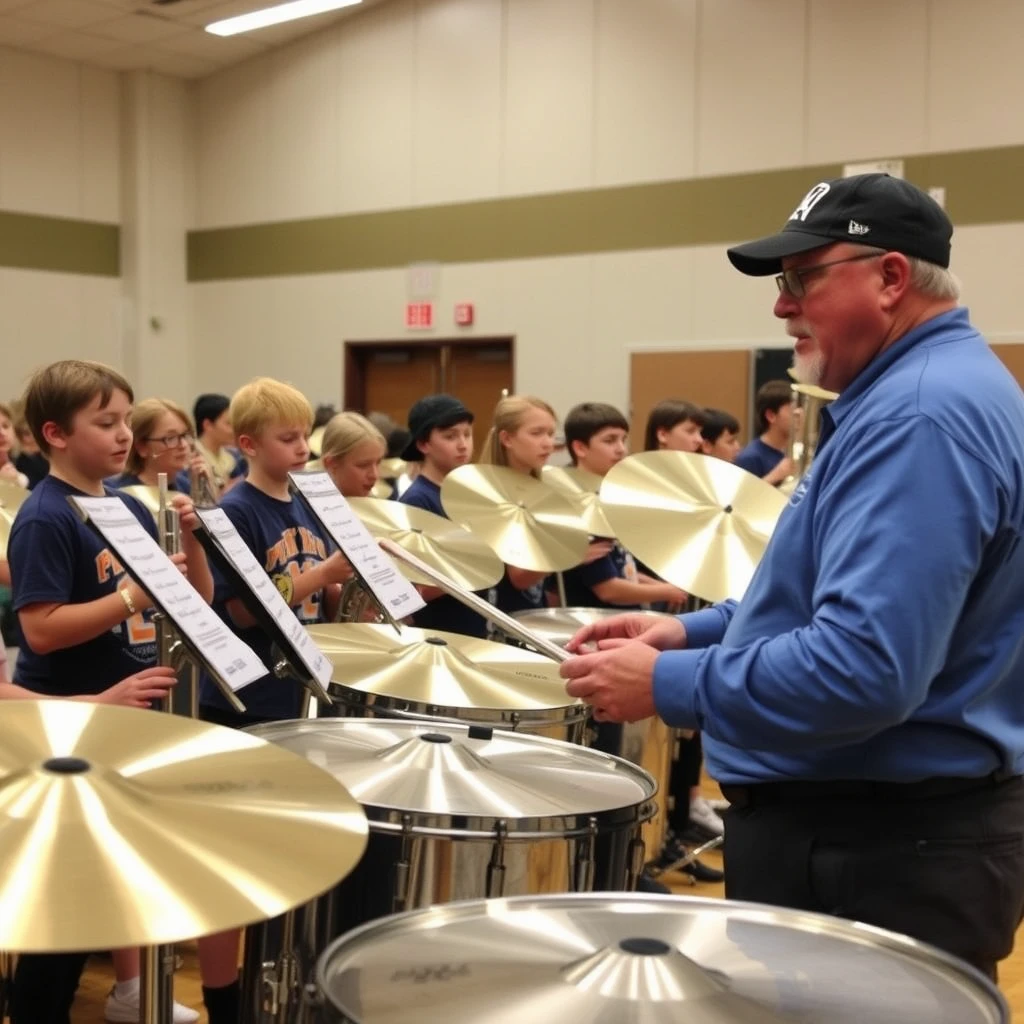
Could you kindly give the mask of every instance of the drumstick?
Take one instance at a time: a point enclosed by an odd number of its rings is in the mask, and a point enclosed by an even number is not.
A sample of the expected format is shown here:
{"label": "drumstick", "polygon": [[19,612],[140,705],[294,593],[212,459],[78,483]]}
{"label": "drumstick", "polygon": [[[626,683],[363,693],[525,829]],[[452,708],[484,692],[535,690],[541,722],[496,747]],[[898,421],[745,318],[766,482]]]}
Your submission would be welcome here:
{"label": "drumstick", "polygon": [[471,592],[463,589],[446,576],[386,537],[377,542],[389,555],[415,569],[431,580],[432,584],[499,627],[505,632],[554,660],[561,662],[573,657],[568,651],[537,635],[513,618]]}

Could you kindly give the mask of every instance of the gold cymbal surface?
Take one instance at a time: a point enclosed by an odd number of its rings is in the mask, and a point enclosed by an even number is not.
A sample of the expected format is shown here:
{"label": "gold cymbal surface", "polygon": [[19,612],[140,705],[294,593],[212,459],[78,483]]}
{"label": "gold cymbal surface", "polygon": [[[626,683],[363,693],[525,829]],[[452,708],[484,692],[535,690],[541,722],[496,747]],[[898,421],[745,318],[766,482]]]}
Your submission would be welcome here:
{"label": "gold cymbal surface", "polygon": [[708,602],[741,597],[745,591],[788,499],[752,474],[723,461],[703,454],[660,451],[633,454],[615,466],[603,480],[600,495],[603,510],[624,545],[662,578]]}
{"label": "gold cymbal surface", "polygon": [[555,660],[514,646],[449,632],[403,628],[399,637],[390,627],[373,624],[352,623],[308,627],[310,634],[335,667],[333,682],[365,693],[443,707],[524,710],[557,708],[579,703],[568,697]]}
{"label": "gold cymbal surface", "polygon": [[[504,565],[489,547],[466,530],[449,520],[428,511],[393,501],[383,501],[373,498],[351,498],[349,504],[375,538],[387,537],[465,589],[472,591],[484,590],[495,585],[504,574]],[[397,563],[403,574],[414,583],[432,586],[432,581],[404,563]]]}
{"label": "gold cymbal surface", "polygon": [[582,562],[588,546],[589,533],[573,506],[564,496],[532,476],[504,467],[485,465],[464,465],[449,473],[441,487],[441,500],[446,513],[457,523],[469,530],[491,548],[507,564],[535,572],[558,572],[577,566]]}
{"label": "gold cymbal surface", "polygon": [[44,700],[4,702],[0,722],[0,948],[14,952],[55,952],[171,943],[276,916],[333,886],[358,862],[366,845],[367,825],[363,809],[333,777],[297,756],[247,734],[174,715],[84,702]]}
{"label": "gold cymbal surface", "polygon": [[598,497],[602,478],[577,467],[560,467],[548,466],[542,472],[542,481],[552,487],[569,500],[592,536],[612,539],[615,535],[601,507]]}
{"label": "gold cymbal surface", "polygon": [[137,499],[149,509],[156,517],[160,512],[159,488],[143,484],[136,484],[116,489],[120,493],[127,494]]}
{"label": "gold cymbal surface", "polygon": [[5,559],[7,555],[7,545],[15,516],[19,508],[29,496],[29,491],[12,482],[6,481],[0,481],[0,559]]}

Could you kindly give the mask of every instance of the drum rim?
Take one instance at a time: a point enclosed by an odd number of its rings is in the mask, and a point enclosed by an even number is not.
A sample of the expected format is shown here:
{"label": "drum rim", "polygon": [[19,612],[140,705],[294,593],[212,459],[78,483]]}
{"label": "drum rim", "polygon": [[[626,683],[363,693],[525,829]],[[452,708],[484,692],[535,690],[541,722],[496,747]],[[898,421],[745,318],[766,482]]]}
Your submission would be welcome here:
{"label": "drum rim", "polygon": [[[582,838],[592,833],[589,823],[593,820],[598,826],[621,823],[621,828],[639,826],[657,814],[657,797],[661,789],[658,780],[642,766],[620,756],[550,737],[499,729],[503,738],[540,747],[569,748],[574,757],[612,763],[618,771],[629,776],[644,792],[637,801],[608,808],[544,815],[532,815],[515,818],[505,815],[456,814],[424,811],[420,809],[359,801],[366,815],[370,829],[377,834],[399,836],[405,832],[417,838],[446,838],[469,841],[493,841],[499,827],[507,831],[507,841],[520,841]],[[330,717],[322,719],[293,719],[260,723],[242,730],[269,742],[276,742],[275,735],[293,730],[300,733],[324,729],[407,727],[411,730],[416,727],[428,732],[445,728],[468,735],[470,724],[426,719],[403,720],[380,717]],[[552,829],[556,822],[573,822],[561,834]],[[473,823],[473,828],[457,828],[453,822]],[[403,819],[417,819],[417,823],[409,827]],[[332,775],[344,786],[346,781]]]}
{"label": "drum rim", "polygon": [[[518,716],[520,724],[571,725],[586,719],[590,713],[589,706],[579,701],[533,709],[444,705],[389,695],[381,695],[332,680],[327,687],[329,696],[335,701],[347,707],[366,709],[381,707],[402,721],[405,715],[417,721],[449,719],[454,725],[469,721],[479,724],[492,724],[496,721],[507,721],[509,716]],[[376,716],[376,712],[368,712],[364,717]]]}
{"label": "drum rim", "polygon": [[[348,1015],[348,1009],[335,1002],[326,984],[326,972],[343,948],[365,946],[369,938],[386,937],[403,930],[415,932],[427,927],[429,919],[441,918],[443,923],[488,916],[487,908],[500,904],[514,909],[563,904],[568,907],[603,903],[610,908],[617,904],[664,905],[666,910],[682,904],[701,907],[752,923],[770,923],[774,917],[788,923],[797,921],[807,923],[807,930],[850,940],[854,943],[907,957],[917,964],[933,969],[942,968],[971,985],[977,997],[986,995],[999,1016],[998,1024],[1010,1024],[1011,1018],[1008,1002],[999,988],[976,968],[945,951],[916,939],[876,926],[823,914],[750,902],[700,897],[629,892],[619,893],[584,893],[527,895],[491,899],[462,900],[399,913],[362,924],[331,942],[316,961],[315,978],[320,997],[339,1013]],[[346,1020],[357,1021],[356,1017],[346,1016]]]}

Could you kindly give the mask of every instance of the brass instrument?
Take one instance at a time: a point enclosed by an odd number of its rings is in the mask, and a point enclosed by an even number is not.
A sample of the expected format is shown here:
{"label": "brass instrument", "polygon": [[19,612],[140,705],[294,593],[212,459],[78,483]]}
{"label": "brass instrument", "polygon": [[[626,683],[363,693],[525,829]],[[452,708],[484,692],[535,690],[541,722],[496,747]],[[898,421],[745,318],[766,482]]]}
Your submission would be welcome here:
{"label": "brass instrument", "polygon": [[[181,713],[198,719],[198,680],[195,667],[190,660],[183,659],[184,645],[169,618],[162,612],[156,612],[153,617],[157,636],[157,665],[179,668],[179,682],[163,703],[162,710],[173,713]],[[159,508],[157,516],[158,532],[161,549],[169,556],[179,553],[181,549],[180,520],[178,512],[171,506],[167,474],[161,472],[158,476]],[[187,688],[184,694],[178,696],[178,689],[183,685]]]}
{"label": "brass instrument", "polygon": [[193,505],[198,508],[209,508],[218,505],[218,494],[216,485],[212,479],[208,468],[205,464],[201,467],[195,467],[194,459],[189,471],[190,489],[190,495]]}
{"label": "brass instrument", "polygon": [[794,383],[790,386],[793,393],[793,410],[790,434],[786,455],[794,464],[795,472],[779,485],[779,491],[789,495],[810,469],[816,452],[819,434],[821,409],[838,397],[837,393],[826,390],[815,385]]}

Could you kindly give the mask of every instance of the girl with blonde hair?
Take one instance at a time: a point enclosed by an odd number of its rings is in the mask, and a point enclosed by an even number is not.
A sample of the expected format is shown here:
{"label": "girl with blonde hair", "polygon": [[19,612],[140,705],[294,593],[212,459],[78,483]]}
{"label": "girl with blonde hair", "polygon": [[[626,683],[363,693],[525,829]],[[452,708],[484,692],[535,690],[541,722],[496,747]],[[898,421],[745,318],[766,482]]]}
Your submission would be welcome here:
{"label": "girl with blonde hair", "polygon": [[132,445],[125,467],[124,473],[107,481],[110,486],[117,488],[142,485],[157,488],[159,473],[166,473],[170,490],[182,490],[183,476],[197,457],[194,450],[195,432],[191,417],[182,407],[168,399],[150,398],[139,402],[131,412]]}
{"label": "girl with blonde hair", "polygon": [[358,413],[345,411],[334,415],[325,426],[321,441],[321,464],[344,497],[365,497],[370,495],[379,479],[379,467],[387,449],[387,443],[382,433],[365,417]]}
{"label": "girl with blonde hair", "polygon": [[[481,463],[504,467],[539,479],[542,470],[553,450],[557,423],[556,415],[549,404],[536,397],[513,395],[501,399],[494,410],[493,425],[486,438],[480,459]],[[506,565],[504,576],[497,586],[495,604],[501,610],[509,613],[546,606],[544,582],[549,574]]]}

